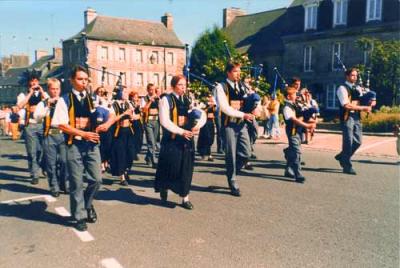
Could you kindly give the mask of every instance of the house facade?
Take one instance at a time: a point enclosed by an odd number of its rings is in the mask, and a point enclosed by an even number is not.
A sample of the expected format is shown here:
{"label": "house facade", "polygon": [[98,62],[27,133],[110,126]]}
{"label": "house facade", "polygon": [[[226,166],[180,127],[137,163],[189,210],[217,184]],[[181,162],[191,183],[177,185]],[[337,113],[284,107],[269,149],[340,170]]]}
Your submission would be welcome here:
{"label": "house facade", "polygon": [[[286,79],[297,75],[302,79],[303,85],[311,89],[325,110],[338,110],[338,103],[335,92],[338,85],[343,82],[344,78],[343,70],[338,62],[336,54],[348,68],[361,63],[368,66],[370,52],[372,48],[360,48],[357,44],[357,40],[364,37],[386,40],[398,40],[400,28],[400,1],[396,0],[296,0],[287,8],[269,11],[263,13],[237,16],[227,28],[228,33],[234,31],[235,21],[257,17],[269,18],[269,24],[259,26],[259,30],[246,39],[252,39],[257,42],[248,42],[249,49],[245,50],[255,62],[264,63],[268,79],[272,82],[273,74],[272,68],[277,66]],[[240,48],[245,42],[236,42],[236,46]],[[275,45],[267,44],[272,41]]]}
{"label": "house facade", "polygon": [[[148,83],[152,83],[160,87],[162,91],[169,88],[170,80],[174,75],[182,73],[186,55],[184,46],[173,30],[173,16],[168,13],[161,18],[161,22],[154,22],[96,15],[96,11],[92,9],[87,9],[84,15],[84,28],[76,35],[64,41],[63,46],[65,74],[65,78],[69,78],[69,71],[74,65],[87,63],[90,68],[92,85],[93,89],[103,85],[110,92],[114,89],[118,80],[118,75],[122,72],[122,85],[137,91],[142,95],[146,94],[146,87]],[[87,58],[85,59],[84,35],[86,35],[87,53]],[[104,66],[107,73],[101,72]]]}

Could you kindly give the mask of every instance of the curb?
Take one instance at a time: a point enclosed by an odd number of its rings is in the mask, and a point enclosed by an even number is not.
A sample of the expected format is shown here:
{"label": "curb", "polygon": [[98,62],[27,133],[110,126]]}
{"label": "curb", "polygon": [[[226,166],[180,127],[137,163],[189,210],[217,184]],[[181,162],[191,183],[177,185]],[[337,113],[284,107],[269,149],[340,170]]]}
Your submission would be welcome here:
{"label": "curb", "polygon": [[[390,132],[379,133],[375,132],[362,132],[363,135],[370,136],[387,137],[394,137],[394,134]],[[316,133],[320,133],[335,134],[342,134],[342,131],[337,130],[319,129],[317,127],[316,132]]]}

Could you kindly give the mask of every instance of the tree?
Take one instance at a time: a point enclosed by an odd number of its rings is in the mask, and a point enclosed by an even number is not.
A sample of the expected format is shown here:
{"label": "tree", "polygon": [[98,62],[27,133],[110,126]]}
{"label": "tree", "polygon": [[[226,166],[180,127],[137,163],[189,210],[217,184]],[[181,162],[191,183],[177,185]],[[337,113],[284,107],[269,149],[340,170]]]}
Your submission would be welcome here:
{"label": "tree", "polygon": [[369,61],[365,66],[361,66],[361,70],[370,70],[371,74],[371,89],[377,92],[378,105],[398,105],[400,96],[400,41],[397,40],[383,41],[377,39],[367,38],[362,38],[357,41],[358,46],[369,54]]}
{"label": "tree", "polygon": [[[233,43],[228,35],[220,29],[215,26],[213,27],[215,28],[206,30],[199,38],[194,45],[191,55],[191,62],[190,71],[199,76],[204,74],[207,80],[211,82],[217,82],[225,80],[225,67],[227,62],[230,61],[240,63],[242,67],[242,78],[249,76],[252,72],[249,67],[253,65],[246,54],[241,54],[234,48]],[[191,82],[190,88],[197,98],[203,98],[209,91],[206,86],[200,82]],[[252,86],[259,89],[258,93],[262,96],[268,93],[269,85],[264,77],[260,75],[256,81],[253,81]],[[229,56],[226,48],[224,42],[226,42],[231,58]]]}

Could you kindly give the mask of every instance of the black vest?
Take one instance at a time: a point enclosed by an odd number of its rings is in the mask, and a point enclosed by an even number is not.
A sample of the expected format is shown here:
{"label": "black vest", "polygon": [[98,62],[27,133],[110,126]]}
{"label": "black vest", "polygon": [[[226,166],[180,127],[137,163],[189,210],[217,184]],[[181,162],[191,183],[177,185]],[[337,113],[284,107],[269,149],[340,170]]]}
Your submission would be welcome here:
{"label": "black vest", "polygon": [[40,93],[39,92],[38,96],[35,96],[35,94],[32,94],[28,102],[28,103],[30,106],[34,106],[38,104],[42,99],[42,94]]}
{"label": "black vest", "polygon": [[[183,101],[181,101],[172,93],[167,95],[166,95],[169,105],[170,111],[169,115],[172,122],[178,125],[177,122],[174,122],[174,112],[178,113],[177,114],[177,117],[182,116],[188,117],[188,112],[190,107],[190,103],[189,99],[185,96],[183,96]],[[163,140],[167,140],[188,141],[180,135],[176,135],[172,133],[165,128],[163,126]],[[180,128],[182,128],[186,130],[190,130],[190,126],[189,121],[188,119],[187,122],[184,126],[180,126]]]}
{"label": "black vest", "polygon": [[[46,115],[43,121],[43,125],[44,135],[47,136],[48,134],[48,132],[51,126],[50,124],[54,114],[57,101],[54,103],[50,104],[49,109],[49,115]],[[45,108],[48,104],[47,100],[46,99],[45,101],[43,101]]]}
{"label": "black vest", "polygon": [[[158,109],[159,105],[159,98],[155,98],[153,102],[151,102],[149,109]],[[146,97],[145,95],[145,101],[148,102],[149,102],[150,98],[148,94]]]}
{"label": "black vest", "polygon": [[[360,101],[360,92],[357,91],[355,87],[356,86],[351,87],[346,83],[345,83],[342,85],[346,88],[348,97],[350,103],[357,100]],[[350,113],[349,110],[343,109],[345,108],[341,105],[340,104],[339,111],[339,115],[340,119],[342,122],[347,120]],[[358,111],[354,111],[350,114],[353,114],[359,116],[360,112]]]}
{"label": "black vest", "polygon": [[[285,128],[287,136],[289,137],[297,134],[297,129],[300,127],[301,129],[301,127],[294,124],[293,120],[289,119],[290,120],[286,120],[286,118],[284,118],[285,124]],[[296,118],[298,118],[302,117],[302,114],[301,107],[288,101],[285,101],[284,107],[289,107],[293,112],[294,110]]]}
{"label": "black vest", "polygon": [[[243,83],[238,82],[238,92],[236,92],[234,88],[227,82],[225,82],[221,83],[228,101],[229,105],[231,105],[230,101],[241,101],[242,105],[241,106],[240,111],[243,111],[243,106],[245,98],[246,93],[247,95],[247,91],[245,88],[242,84]],[[224,125],[226,126],[229,119],[229,117],[223,113],[222,112],[221,119],[223,123],[224,121]]]}
{"label": "black vest", "polygon": [[89,101],[87,97],[84,98],[83,105],[81,103],[76,95],[72,93],[73,97],[74,107],[75,113],[75,117],[83,117],[90,118],[91,116],[91,112],[89,106]]}

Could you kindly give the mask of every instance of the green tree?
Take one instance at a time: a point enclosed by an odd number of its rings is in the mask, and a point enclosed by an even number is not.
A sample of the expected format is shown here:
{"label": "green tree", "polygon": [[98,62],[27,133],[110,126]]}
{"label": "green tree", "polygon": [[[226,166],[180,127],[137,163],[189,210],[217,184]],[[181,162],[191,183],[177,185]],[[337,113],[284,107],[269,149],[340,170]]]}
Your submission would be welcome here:
{"label": "green tree", "polygon": [[369,54],[369,61],[366,66],[361,66],[361,70],[370,70],[371,74],[371,80],[370,87],[377,92],[377,97],[378,105],[399,105],[400,75],[400,41],[397,40],[383,41],[377,39],[367,38],[362,38],[357,41],[358,46]]}
{"label": "green tree", "polygon": [[[212,29],[208,29],[203,33],[200,36],[196,42],[191,52],[191,72],[192,72],[198,75],[205,74],[209,80],[213,81],[217,81],[223,78],[224,74],[222,70],[220,73],[221,66],[225,66],[225,63],[230,59],[225,48],[224,41],[226,41],[228,48],[231,53],[236,54],[233,44],[229,37],[220,29],[216,25]],[[206,69],[206,65],[210,67]]]}

